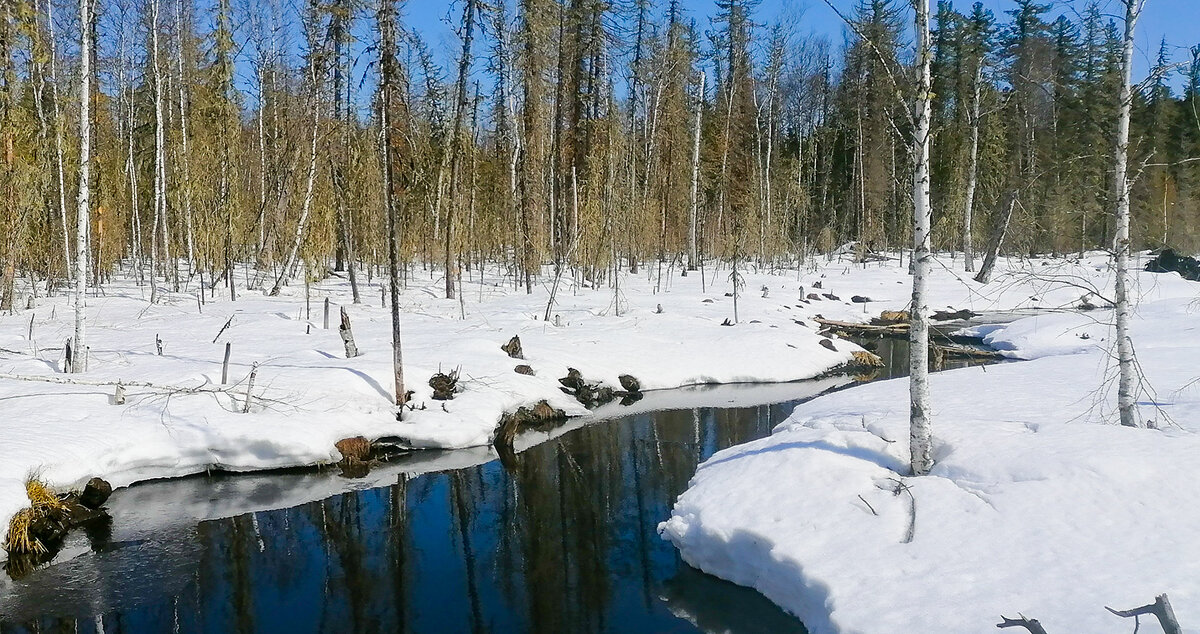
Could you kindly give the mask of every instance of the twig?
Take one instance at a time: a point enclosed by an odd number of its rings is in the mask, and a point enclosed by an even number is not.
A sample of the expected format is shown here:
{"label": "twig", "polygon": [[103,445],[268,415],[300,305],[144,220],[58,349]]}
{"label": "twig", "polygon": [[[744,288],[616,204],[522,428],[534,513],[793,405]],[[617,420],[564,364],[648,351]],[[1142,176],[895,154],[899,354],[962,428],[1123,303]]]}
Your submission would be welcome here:
{"label": "twig", "polygon": [[901,543],[911,543],[915,535],[916,509],[915,499],[909,486],[898,479],[892,478],[888,478],[897,484],[894,494],[898,496],[902,492],[907,493],[910,499],[910,520],[905,537]]}
{"label": "twig", "polygon": [[252,400],[252,391],[253,389],[258,367],[258,363],[256,361],[252,366],[248,379],[245,402],[243,410],[243,413],[249,413]]}
{"label": "twig", "polygon": [[216,343],[220,336],[224,333],[227,328],[229,328],[235,316],[231,315],[230,317],[214,338],[212,343]]}

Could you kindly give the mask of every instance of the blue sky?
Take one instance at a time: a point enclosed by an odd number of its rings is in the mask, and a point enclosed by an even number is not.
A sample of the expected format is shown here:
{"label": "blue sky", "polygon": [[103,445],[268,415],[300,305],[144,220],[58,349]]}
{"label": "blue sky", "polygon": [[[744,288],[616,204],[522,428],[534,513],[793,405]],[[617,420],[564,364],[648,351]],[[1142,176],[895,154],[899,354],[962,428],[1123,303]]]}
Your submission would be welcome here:
{"label": "blue sky", "polygon": [[[1188,47],[1200,44],[1200,0],[1148,0],[1137,30],[1137,51],[1135,55],[1135,76],[1143,76],[1157,53],[1160,41],[1164,36],[1173,47],[1176,61],[1189,59]],[[801,31],[826,34],[835,42],[841,42],[842,22],[822,0],[763,0],[756,13],[756,20],[761,23],[773,21],[781,16],[798,17]],[[457,1],[451,10],[449,0],[409,0],[404,11],[406,22],[426,34],[428,40],[444,54],[451,54],[456,40],[446,19],[456,22],[461,19],[461,7]],[[713,0],[682,0],[682,6],[704,26],[715,10]],[[1002,12],[1015,6],[1012,0],[982,0],[1003,21],[1006,17]],[[1083,5],[1083,0],[1045,0],[1054,4],[1056,11],[1069,11]],[[1119,0],[1108,0],[1108,13],[1116,17],[1123,17],[1123,6]],[[841,11],[846,12],[855,4],[855,0],[831,0]],[[974,0],[955,0],[954,5],[961,11],[967,11]],[[666,5],[665,0],[661,0],[655,4]],[[510,8],[516,0],[509,0]]]}

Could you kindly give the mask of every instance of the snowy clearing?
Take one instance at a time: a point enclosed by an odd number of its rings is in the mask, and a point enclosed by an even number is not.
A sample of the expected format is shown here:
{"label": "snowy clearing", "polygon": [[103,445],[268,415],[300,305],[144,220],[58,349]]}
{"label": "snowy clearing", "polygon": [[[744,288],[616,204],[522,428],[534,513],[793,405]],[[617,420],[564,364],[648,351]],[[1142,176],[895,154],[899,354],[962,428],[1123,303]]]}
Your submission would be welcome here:
{"label": "snowy clearing", "polygon": [[[219,469],[242,471],[328,463],[340,459],[333,443],[349,436],[398,437],[418,448],[459,448],[489,445],[501,414],[544,400],[573,416],[589,413],[557,383],[574,366],[588,380],[618,387],[618,376],[627,373],[640,379],[643,391],[709,383],[782,382],[811,378],[848,361],[857,346],[841,341],[833,351],[821,346],[811,315],[821,310],[836,316],[863,310],[847,301],[798,302],[796,275],[749,274],[739,308],[742,323],[732,328],[720,324],[733,316],[727,270],[709,273],[704,292],[698,272],[686,277],[665,270],[661,290],[656,293],[654,268],[645,275],[621,277],[621,317],[614,314],[612,289],[575,287],[568,278],[559,290],[554,312],[561,325],[541,321],[549,294],[548,284],[527,295],[496,273],[464,279],[465,302],[441,299],[441,278],[414,279],[402,296],[405,375],[415,409],[396,422],[392,391],[389,309],[381,307],[378,281],[362,288],[363,305],[352,305],[349,283],[334,277],[312,285],[307,303],[303,283],[292,284],[277,298],[252,290],[231,303],[219,288],[201,310],[193,287],[174,294],[161,289],[162,302],[150,305],[148,289],[119,278],[88,302],[90,371],[81,375],[62,374],[63,343],[73,333],[73,310],[64,296],[37,299],[35,308],[0,317],[0,426],[7,440],[6,459],[0,467],[0,522],[27,504],[22,482],[32,473],[60,489],[79,486],[91,476],[101,476],[116,486]],[[461,390],[452,401],[431,401],[430,375],[461,368]],[[347,306],[360,356],[347,360],[337,329],[339,306]],[[499,347],[515,334],[521,336],[526,360],[511,359]],[[232,344],[228,386],[220,386],[225,343]],[[243,415],[249,373],[258,364],[250,412]],[[126,405],[112,404],[117,381],[126,385]],[[330,330],[323,329],[323,301],[332,300]],[[537,376],[514,373],[517,364],[530,364]],[[47,381],[79,381],[78,386]]]}
{"label": "snowy clearing", "polygon": [[[932,376],[936,464],[930,477],[903,477],[908,465],[908,379],[879,382],[805,402],[767,438],[719,452],[703,465],[659,532],[678,546],[685,561],[709,573],[754,588],[802,619],[812,632],[990,632],[1003,616],[1038,618],[1048,632],[1129,633],[1134,625],[1103,608],[1127,609],[1153,602],[1156,595],[1167,592],[1182,625],[1200,628],[1200,488],[1200,381],[1199,285],[1172,274],[1137,274],[1140,301],[1132,335],[1148,388],[1139,401],[1140,416],[1160,429],[1130,429],[1115,424],[1115,369],[1110,360],[1112,310],[1038,315],[1006,325],[975,328],[994,346],[1028,362],[948,371]],[[1107,288],[1107,270],[1096,257],[1076,267],[1052,267],[1059,282]],[[1143,617],[1140,631],[1160,631],[1152,617]]]}

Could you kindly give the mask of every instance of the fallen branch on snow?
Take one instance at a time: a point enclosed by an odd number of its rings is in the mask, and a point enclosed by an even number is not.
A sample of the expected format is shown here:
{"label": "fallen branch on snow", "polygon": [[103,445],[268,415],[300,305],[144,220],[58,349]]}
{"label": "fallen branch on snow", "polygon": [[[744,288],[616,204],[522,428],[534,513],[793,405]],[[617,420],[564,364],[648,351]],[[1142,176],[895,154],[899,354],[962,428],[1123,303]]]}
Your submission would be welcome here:
{"label": "fallen branch on snow", "polygon": [[1002,622],[996,625],[997,628],[1022,627],[1028,630],[1029,634],[1048,634],[1037,619],[1029,619],[1020,614],[1018,619],[1012,619],[1001,616]]}
{"label": "fallen branch on snow", "polygon": [[1138,625],[1138,616],[1147,614],[1154,615],[1158,620],[1165,634],[1182,634],[1183,630],[1177,620],[1166,594],[1157,595],[1154,603],[1127,610],[1117,610],[1106,606],[1107,610],[1117,616],[1125,618],[1133,617],[1135,621],[1135,632]]}

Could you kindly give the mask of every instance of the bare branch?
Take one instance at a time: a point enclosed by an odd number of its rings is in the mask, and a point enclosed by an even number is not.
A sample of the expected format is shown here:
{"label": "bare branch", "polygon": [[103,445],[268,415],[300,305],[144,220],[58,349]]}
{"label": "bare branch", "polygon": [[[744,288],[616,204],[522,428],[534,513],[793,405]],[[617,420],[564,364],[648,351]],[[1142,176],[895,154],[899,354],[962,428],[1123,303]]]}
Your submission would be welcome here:
{"label": "bare branch", "polygon": [[1114,615],[1125,618],[1136,618],[1141,615],[1152,615],[1157,618],[1165,634],[1182,634],[1183,631],[1176,618],[1166,593],[1157,596],[1154,603],[1127,610],[1116,610],[1106,605],[1106,609]]}
{"label": "bare branch", "polygon": [[1002,621],[995,626],[1001,629],[1013,627],[1022,627],[1028,630],[1029,634],[1048,634],[1037,619],[1029,619],[1020,614],[1018,619],[1012,619],[1001,616]]}

